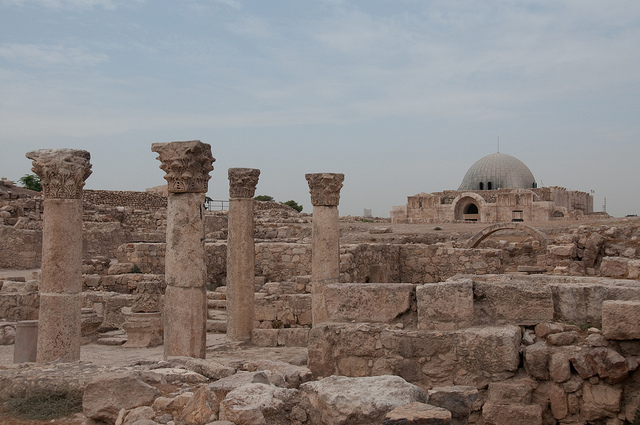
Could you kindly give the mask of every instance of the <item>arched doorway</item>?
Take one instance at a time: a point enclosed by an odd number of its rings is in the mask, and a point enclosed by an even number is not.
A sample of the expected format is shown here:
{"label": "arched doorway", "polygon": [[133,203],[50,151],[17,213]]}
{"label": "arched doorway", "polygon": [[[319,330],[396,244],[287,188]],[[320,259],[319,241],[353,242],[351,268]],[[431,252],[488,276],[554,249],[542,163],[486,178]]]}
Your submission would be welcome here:
{"label": "arched doorway", "polygon": [[481,201],[471,196],[464,196],[455,201],[454,214],[454,219],[461,221],[481,221]]}

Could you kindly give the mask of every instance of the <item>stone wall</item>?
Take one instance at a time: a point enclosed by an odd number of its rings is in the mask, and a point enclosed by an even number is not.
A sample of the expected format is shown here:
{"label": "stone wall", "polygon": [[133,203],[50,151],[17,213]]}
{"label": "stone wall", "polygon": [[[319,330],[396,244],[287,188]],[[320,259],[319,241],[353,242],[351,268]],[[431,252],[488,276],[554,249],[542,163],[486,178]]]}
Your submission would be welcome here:
{"label": "stone wall", "polygon": [[96,205],[125,206],[151,211],[160,208],[167,208],[167,198],[159,194],[148,192],[126,191],[89,190],[88,190],[83,190],[83,202]]}
{"label": "stone wall", "polygon": [[464,273],[481,274],[502,273],[502,259],[505,254],[503,250],[487,249],[472,249],[452,248],[441,245],[402,245],[400,249],[399,261],[400,275],[400,282],[427,283],[445,280],[457,274]]}
{"label": "stone wall", "polygon": [[[443,280],[460,273],[484,274],[501,272],[503,251],[497,250],[448,248],[438,245],[349,244],[341,246],[341,262],[340,269],[342,282],[397,282],[422,283]],[[255,276],[264,276],[269,282],[289,281],[298,276],[311,275],[311,245],[291,243],[256,243],[255,247],[256,253]],[[136,264],[143,273],[164,273],[164,253],[165,245],[161,243],[129,243],[118,247],[117,256],[119,262]],[[207,258],[207,274],[210,284],[223,285],[226,277],[226,243],[222,242],[205,243]]]}
{"label": "stone wall", "polygon": [[400,245],[382,244],[355,244],[341,246],[340,265],[341,281],[346,282],[378,283],[391,282],[401,282],[400,259],[403,249]]}
{"label": "stone wall", "polygon": [[13,227],[0,225],[0,268],[13,269],[27,269],[36,268],[40,266],[42,250],[42,232],[39,230],[17,229]]}
{"label": "stone wall", "polygon": [[5,319],[11,322],[15,322],[25,320],[35,320],[38,318],[39,306],[39,293],[37,292],[22,293],[0,292],[0,318]]}
{"label": "stone wall", "polygon": [[[478,390],[480,406],[468,422],[489,424],[512,423],[551,424],[567,423],[632,423],[639,405],[638,388],[640,349],[640,282],[597,278],[548,276],[473,275],[456,277],[446,281],[415,286],[416,311],[409,307],[411,300],[403,292],[412,290],[411,285],[398,292],[398,284],[339,284],[325,292],[327,305],[332,306],[331,321],[314,326],[309,333],[309,366],[316,376],[343,375],[355,377],[385,375],[397,375],[427,390],[451,386],[471,386]],[[399,318],[414,314],[416,322]]]}

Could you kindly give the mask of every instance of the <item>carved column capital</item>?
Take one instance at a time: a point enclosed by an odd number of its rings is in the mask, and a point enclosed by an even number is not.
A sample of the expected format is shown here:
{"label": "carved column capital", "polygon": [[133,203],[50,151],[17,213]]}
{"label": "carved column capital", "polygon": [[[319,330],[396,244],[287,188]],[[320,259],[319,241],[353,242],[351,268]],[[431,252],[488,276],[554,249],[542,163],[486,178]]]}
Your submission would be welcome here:
{"label": "carved column capital", "polygon": [[260,169],[242,168],[230,168],[228,171],[228,176],[230,184],[229,195],[232,198],[253,198],[254,196],[260,173]]}
{"label": "carved column capital", "polygon": [[213,163],[216,159],[212,157],[211,146],[198,140],[193,141],[180,141],[165,143],[153,143],[151,150],[159,154],[157,159],[161,161],[160,167],[166,174],[164,178],[168,183],[168,193],[183,193],[187,192],[196,193],[206,193],[208,189],[209,172],[213,170]]}
{"label": "carved column capital", "polygon": [[81,199],[85,181],[91,173],[90,153],[84,150],[66,149],[43,149],[27,152],[26,157],[33,161],[32,171],[40,177],[45,198],[72,199]]}
{"label": "carved column capital", "polygon": [[306,174],[305,177],[309,184],[312,205],[317,206],[337,206],[339,203],[340,195],[340,191],[343,185],[344,178],[344,174],[340,173],[315,173],[311,174]]}

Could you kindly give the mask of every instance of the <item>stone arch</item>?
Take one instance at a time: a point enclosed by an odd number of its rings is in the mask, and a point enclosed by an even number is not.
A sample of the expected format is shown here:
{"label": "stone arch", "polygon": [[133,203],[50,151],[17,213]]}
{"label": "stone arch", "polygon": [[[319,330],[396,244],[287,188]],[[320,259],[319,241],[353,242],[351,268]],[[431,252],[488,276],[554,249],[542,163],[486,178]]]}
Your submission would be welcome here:
{"label": "stone arch", "polygon": [[548,239],[547,235],[538,230],[524,224],[515,222],[508,222],[504,223],[498,223],[488,227],[479,232],[467,241],[467,248],[475,248],[485,239],[497,231],[510,229],[522,231],[537,239],[540,243],[543,250],[546,250]]}
{"label": "stone arch", "polygon": [[482,221],[483,213],[483,209],[485,202],[481,196],[472,192],[464,192],[456,197],[453,201],[452,205],[454,216],[454,220],[462,221],[471,219],[480,222]]}
{"label": "stone arch", "polygon": [[557,207],[552,211],[551,218],[559,218],[568,217],[569,214],[567,209],[564,207]]}

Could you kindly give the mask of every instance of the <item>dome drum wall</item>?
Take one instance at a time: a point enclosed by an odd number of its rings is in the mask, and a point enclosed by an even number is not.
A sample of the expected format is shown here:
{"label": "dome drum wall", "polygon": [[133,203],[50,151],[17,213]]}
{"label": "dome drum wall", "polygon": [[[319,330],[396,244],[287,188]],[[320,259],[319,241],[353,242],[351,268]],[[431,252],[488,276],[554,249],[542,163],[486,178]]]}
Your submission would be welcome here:
{"label": "dome drum wall", "polygon": [[458,190],[495,190],[505,188],[536,188],[537,184],[532,173],[524,163],[515,157],[501,153],[496,153],[484,157],[474,163],[466,173]]}

